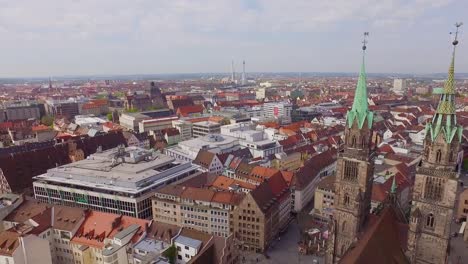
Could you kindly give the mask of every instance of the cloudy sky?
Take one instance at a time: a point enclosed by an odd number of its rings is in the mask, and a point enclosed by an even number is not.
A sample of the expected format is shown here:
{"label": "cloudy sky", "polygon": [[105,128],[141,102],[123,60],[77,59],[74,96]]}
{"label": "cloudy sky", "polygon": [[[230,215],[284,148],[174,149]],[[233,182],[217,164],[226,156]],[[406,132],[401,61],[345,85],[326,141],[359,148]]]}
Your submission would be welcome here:
{"label": "cloudy sky", "polygon": [[[225,72],[230,70],[231,59],[235,60],[237,68],[241,69],[241,61],[245,58],[248,71],[345,72],[355,72],[359,69],[360,40],[364,31],[370,31],[367,60],[369,72],[418,73],[445,72],[448,66],[451,46],[449,32],[454,29],[453,23],[468,17],[468,1],[464,0],[0,0],[0,77],[77,75],[88,74],[139,74],[172,73]],[[468,20],[462,28],[456,68],[458,72],[468,72]]]}

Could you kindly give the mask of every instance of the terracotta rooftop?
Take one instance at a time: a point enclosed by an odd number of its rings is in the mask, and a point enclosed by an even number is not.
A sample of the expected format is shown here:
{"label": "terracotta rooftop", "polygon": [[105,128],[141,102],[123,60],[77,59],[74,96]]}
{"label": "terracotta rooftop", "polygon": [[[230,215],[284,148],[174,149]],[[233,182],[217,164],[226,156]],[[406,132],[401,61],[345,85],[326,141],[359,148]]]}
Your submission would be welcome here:
{"label": "terracotta rooftop", "polygon": [[182,199],[198,200],[205,201],[211,201],[215,193],[215,191],[207,189],[189,187],[184,190],[184,191],[181,196]]}
{"label": "terracotta rooftop", "polygon": [[216,155],[216,154],[213,153],[205,150],[200,150],[197,155],[197,156],[193,162],[194,163],[201,166],[206,169],[208,169]]}
{"label": "terracotta rooftop", "polygon": [[56,205],[54,205],[54,217],[53,228],[66,231],[71,231],[75,230],[76,226],[80,224],[81,220],[83,220],[85,216],[85,209],[75,207],[71,207]]}
{"label": "terracotta rooftop", "polygon": [[152,221],[147,231],[147,234],[148,238],[154,239],[166,242],[167,243],[171,243],[171,239],[175,236],[180,232],[181,228],[175,225],[168,224],[155,221]]}
{"label": "terracotta rooftop", "polygon": [[187,116],[190,114],[199,113],[203,113],[204,109],[202,105],[185,105],[187,106],[182,106],[178,108],[177,109],[176,113],[183,116]]}
{"label": "terracotta rooftop", "polygon": [[180,197],[183,192],[186,188],[186,187],[178,185],[167,185],[157,190],[156,192],[162,194],[170,195],[178,197]]}
{"label": "terracotta rooftop", "polygon": [[18,207],[6,217],[5,217],[4,221],[12,222],[17,223],[22,223],[30,219],[35,216],[40,214],[47,210],[49,207],[49,205],[44,203],[40,203],[39,201],[35,200],[26,200]]}
{"label": "terracotta rooftop", "polygon": [[237,180],[224,176],[220,175],[222,176],[217,176],[215,180],[212,182],[211,187],[212,187],[223,190],[229,190],[229,187],[234,185],[238,185],[242,188],[252,190],[256,188],[257,187],[253,184],[242,181]]}
{"label": "terracotta rooftop", "polygon": [[332,175],[330,176],[325,177],[318,183],[317,188],[318,188],[326,190],[335,191],[335,185],[336,175]]}
{"label": "terracotta rooftop", "polygon": [[215,192],[215,193],[212,199],[212,202],[222,203],[223,204],[238,205],[242,200],[245,195],[240,193],[228,192],[218,191],[220,192]]}
{"label": "terracotta rooftop", "polygon": [[87,215],[85,220],[76,233],[72,240],[73,243],[99,248],[104,248],[104,238],[113,238],[118,233],[131,225],[135,224],[140,226],[140,230],[135,235],[132,239],[134,242],[143,236],[146,227],[149,223],[149,221],[132,217],[113,214],[95,211],[92,211]]}
{"label": "terracotta rooftop", "polygon": [[11,256],[19,245],[19,239],[20,235],[19,233],[12,230],[8,230],[0,233],[0,255],[9,256]]}

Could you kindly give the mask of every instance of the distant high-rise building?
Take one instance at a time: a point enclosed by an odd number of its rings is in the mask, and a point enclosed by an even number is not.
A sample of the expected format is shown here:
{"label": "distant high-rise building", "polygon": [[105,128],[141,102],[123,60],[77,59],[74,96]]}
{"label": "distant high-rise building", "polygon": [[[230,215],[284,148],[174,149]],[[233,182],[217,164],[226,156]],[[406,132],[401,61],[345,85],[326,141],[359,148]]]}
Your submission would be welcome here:
{"label": "distant high-rise building", "polygon": [[241,83],[242,85],[246,85],[246,81],[245,66],[245,59],[243,62],[243,69]]}
{"label": "distant high-rise building", "polygon": [[235,75],[234,60],[232,60],[231,67],[231,82],[234,83],[236,82]]}
{"label": "distant high-rise building", "polygon": [[405,79],[394,79],[393,90],[396,94],[402,94],[406,91],[407,87],[407,84]]}

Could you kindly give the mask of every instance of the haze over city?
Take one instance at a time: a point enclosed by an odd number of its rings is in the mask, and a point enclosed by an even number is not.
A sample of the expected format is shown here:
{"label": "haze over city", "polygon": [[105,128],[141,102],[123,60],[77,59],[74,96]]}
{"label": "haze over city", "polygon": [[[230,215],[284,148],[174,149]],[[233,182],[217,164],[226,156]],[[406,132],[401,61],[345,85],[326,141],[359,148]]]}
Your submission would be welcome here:
{"label": "haze over city", "polygon": [[[465,17],[468,6],[468,1],[434,0],[380,0],[284,1],[280,0],[230,1],[209,0],[203,1],[161,1],[141,0],[137,1],[115,0],[92,1],[50,0],[21,0],[9,1],[1,0],[0,5],[0,46],[1,52],[0,77],[19,77],[71,75],[229,72],[231,60],[235,60],[236,66],[240,71],[242,59],[247,61],[247,72],[356,72],[360,55],[355,48],[360,39],[362,31],[370,31],[372,46],[369,50],[368,68],[370,73],[445,73],[447,64],[439,63],[449,56],[450,36],[447,26]],[[468,49],[461,49],[458,55],[457,72],[468,72]],[[466,34],[462,31],[459,37],[461,41],[467,39]]]}

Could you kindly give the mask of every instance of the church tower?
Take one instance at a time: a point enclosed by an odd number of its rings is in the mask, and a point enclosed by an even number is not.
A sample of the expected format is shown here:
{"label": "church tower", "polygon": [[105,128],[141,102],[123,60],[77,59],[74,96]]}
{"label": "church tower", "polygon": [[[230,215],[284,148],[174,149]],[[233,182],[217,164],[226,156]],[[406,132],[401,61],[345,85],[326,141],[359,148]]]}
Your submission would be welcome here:
{"label": "church tower", "polygon": [[440,96],[440,101],[431,122],[426,125],[426,137],[424,143],[424,151],[421,163],[417,168],[413,193],[411,214],[409,219],[408,254],[411,263],[447,263],[447,259],[450,237],[450,225],[456,198],[458,173],[457,158],[462,138],[462,127],[457,124],[454,99],[456,94],[455,89],[454,71],[455,53],[457,42],[458,28],[462,25],[457,22],[451,62],[446,82]]}
{"label": "church tower", "polygon": [[335,187],[336,192],[334,201],[335,209],[334,216],[331,224],[329,241],[327,250],[326,263],[336,263],[340,260],[356,239],[363,227],[371,206],[371,199],[374,165],[374,146],[372,143],[372,134],[373,114],[368,107],[368,100],[365,67],[366,38],[369,34],[364,32],[363,58],[353,104],[351,109],[347,114],[345,132],[345,144],[344,149],[339,155],[337,163],[337,169]]}

